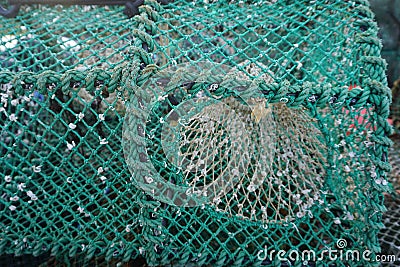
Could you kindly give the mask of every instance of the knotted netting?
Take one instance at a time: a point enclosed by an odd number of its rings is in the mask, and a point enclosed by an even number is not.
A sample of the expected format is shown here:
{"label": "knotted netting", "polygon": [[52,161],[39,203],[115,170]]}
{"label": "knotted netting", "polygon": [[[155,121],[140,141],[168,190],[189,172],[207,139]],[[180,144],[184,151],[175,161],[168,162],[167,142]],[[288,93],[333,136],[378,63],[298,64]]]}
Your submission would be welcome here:
{"label": "knotted netting", "polygon": [[377,35],[377,27],[367,1],[181,1],[162,5],[148,0],[139,6],[139,14],[127,20],[119,7],[58,7],[34,6],[24,7],[16,19],[2,19],[0,47],[3,59],[0,80],[2,92],[1,126],[2,162],[1,193],[2,225],[1,254],[40,254],[48,251],[59,259],[82,256],[88,265],[91,258],[125,262],[141,256],[151,265],[277,266],[281,264],[335,266],[367,266],[378,265],[374,257],[380,250],[377,234],[382,225],[383,193],[391,189],[386,177],[390,127],[387,122],[391,97],[385,78],[385,63],[380,56],[381,45]]}

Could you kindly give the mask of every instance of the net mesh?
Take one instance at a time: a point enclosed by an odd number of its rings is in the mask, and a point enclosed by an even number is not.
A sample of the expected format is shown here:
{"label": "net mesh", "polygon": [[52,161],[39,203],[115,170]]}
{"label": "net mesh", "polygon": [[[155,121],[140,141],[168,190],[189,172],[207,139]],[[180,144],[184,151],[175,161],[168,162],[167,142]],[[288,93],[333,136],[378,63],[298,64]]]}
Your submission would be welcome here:
{"label": "net mesh", "polygon": [[[135,27],[133,22],[125,17],[120,7],[68,7],[26,6],[20,12],[20,16],[12,20],[1,18],[0,26],[1,40],[0,44],[1,84],[1,185],[1,252],[19,255],[28,253],[38,256],[46,252],[57,258],[56,263],[91,264],[125,258],[125,262],[140,255],[141,228],[138,218],[140,206],[132,204],[140,194],[127,180],[130,175],[125,167],[121,144],[121,129],[127,96],[120,83],[109,84],[111,76],[118,75],[113,80],[118,81],[122,75],[109,71],[129,57],[125,53],[129,45],[131,32]],[[15,78],[20,75],[24,77],[14,84]],[[27,81],[34,74],[34,81]],[[98,260],[90,260],[95,254]]]}
{"label": "net mesh", "polygon": [[397,133],[390,138],[393,140],[394,144],[389,150],[389,160],[392,166],[392,170],[389,174],[389,180],[392,184],[395,190],[400,190],[400,156],[399,158],[400,152],[399,154],[400,148],[400,137]]}
{"label": "net mesh", "polygon": [[67,8],[62,6],[23,6],[19,17],[12,21],[4,19],[0,29],[2,40],[0,47],[2,63],[2,67],[15,72],[26,71],[36,72],[45,70],[64,71],[71,69],[83,69],[92,67],[111,68],[129,58],[126,52],[132,37],[132,25],[128,23],[126,18],[122,13],[122,8],[90,6],[72,6]]}
{"label": "net mesh", "polygon": [[395,261],[390,261],[382,263],[382,266],[393,266],[393,264],[398,265],[400,262],[400,253],[399,232],[400,224],[399,226],[400,210],[400,203],[399,198],[388,197],[387,200],[385,200],[388,211],[384,213],[383,221],[386,226],[386,228],[382,230],[379,234],[379,238],[382,249],[382,254],[389,255],[395,255]]}
{"label": "net mesh", "polygon": [[72,6],[24,6],[16,19],[0,18],[1,162],[0,208],[1,212],[0,253],[20,255],[51,255],[53,262],[87,265],[114,264],[144,259],[151,265],[188,265],[234,266],[291,264],[296,266],[315,264],[318,258],[292,259],[285,263],[270,251],[295,250],[299,253],[313,252],[325,266],[379,266],[379,262],[327,257],[326,249],[371,251],[372,259],[380,250],[378,235],[384,210],[383,193],[391,190],[386,175],[390,168],[387,157],[391,129],[386,120],[389,114],[390,92],[386,85],[385,64],[380,55],[381,44],[377,38],[377,28],[367,1],[175,1],[164,6],[149,0],[139,7],[139,15],[129,19],[122,14],[122,7]]}

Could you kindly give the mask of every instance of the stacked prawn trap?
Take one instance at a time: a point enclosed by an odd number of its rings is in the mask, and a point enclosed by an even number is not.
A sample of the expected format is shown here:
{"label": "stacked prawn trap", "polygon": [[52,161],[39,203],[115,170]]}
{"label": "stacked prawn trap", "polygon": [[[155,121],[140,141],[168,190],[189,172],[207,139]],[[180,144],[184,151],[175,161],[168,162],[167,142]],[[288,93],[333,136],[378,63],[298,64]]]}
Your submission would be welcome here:
{"label": "stacked prawn trap", "polygon": [[[382,227],[383,193],[391,190],[386,178],[390,127],[387,122],[391,97],[385,78],[385,63],[380,56],[381,43],[377,38],[377,27],[367,1],[180,1],[161,6],[155,1],[145,1],[139,8],[139,15],[126,19],[119,8],[70,7],[68,12],[46,7],[30,7],[14,19],[2,19],[0,48],[5,59],[0,74],[2,95],[1,126],[2,171],[1,176],[1,254],[40,254],[48,251],[58,259],[81,256],[88,262],[92,258],[125,262],[143,256],[150,265],[275,266],[290,264],[296,266],[319,264],[323,266],[377,266],[373,259],[380,250],[377,234]],[[355,251],[359,251],[359,259],[344,256]],[[286,260],[276,255],[279,250],[287,251]],[[329,250],[339,251],[337,257],[329,257]]]}
{"label": "stacked prawn trap", "polygon": [[22,6],[17,17],[8,19],[0,17],[0,62],[1,66],[0,77],[1,104],[0,108],[1,192],[1,232],[0,236],[1,254],[32,254],[41,258],[47,253],[57,257],[57,262],[85,262],[96,256],[96,262],[134,259],[140,256],[140,226],[138,220],[139,206],[135,200],[141,193],[129,182],[130,175],[126,167],[121,145],[121,132],[127,94],[124,84],[130,73],[131,54],[129,48],[132,43],[133,33],[138,27],[138,19],[128,19],[123,13],[124,7],[72,6]]}

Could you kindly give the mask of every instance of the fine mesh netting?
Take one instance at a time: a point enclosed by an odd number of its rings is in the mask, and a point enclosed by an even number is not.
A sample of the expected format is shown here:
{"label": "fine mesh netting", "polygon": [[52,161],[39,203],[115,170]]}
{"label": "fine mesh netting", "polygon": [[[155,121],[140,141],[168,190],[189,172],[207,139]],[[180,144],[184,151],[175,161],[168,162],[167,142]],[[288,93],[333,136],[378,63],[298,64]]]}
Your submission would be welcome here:
{"label": "fine mesh netting", "polygon": [[387,197],[387,200],[385,200],[388,211],[385,212],[383,216],[383,222],[387,228],[381,230],[379,234],[379,238],[382,249],[382,254],[391,255],[395,255],[396,261],[393,261],[382,263],[382,266],[394,266],[400,264],[400,243],[399,232],[400,226],[399,222],[400,216],[400,203],[399,198]]}
{"label": "fine mesh netting", "polygon": [[391,136],[391,138],[394,144],[393,145],[389,150],[388,154],[389,156],[389,161],[392,165],[392,169],[388,176],[389,181],[391,182],[395,190],[399,190],[400,188],[400,152],[399,154],[400,148],[400,136],[397,134],[395,134]]}
{"label": "fine mesh netting", "polygon": [[[281,265],[364,266],[380,265],[373,259],[380,250],[378,235],[384,210],[383,193],[391,189],[385,173],[390,170],[387,152],[391,142],[386,136],[392,131],[386,120],[389,114],[390,92],[386,86],[385,63],[380,56],[381,43],[377,38],[377,27],[367,1],[221,1],[176,1],[164,5],[148,0],[139,6],[139,15],[127,19],[119,6],[23,6],[15,19],[0,18],[1,162],[0,208],[1,212],[0,254],[31,255],[43,259],[44,264],[111,265],[144,260],[150,265],[275,266]],[[370,252],[370,258],[331,258],[326,251],[330,249],[339,251],[344,255],[349,251]],[[297,257],[282,261],[276,253],[280,250],[307,253],[308,259]]]}
{"label": "fine mesh netting", "polygon": [[[145,162],[145,153],[139,151],[141,146],[147,146],[147,154],[152,160],[151,165],[160,169],[144,175],[145,184],[151,184],[154,176],[166,169],[172,172],[161,173],[163,177],[170,175],[171,182],[189,185],[185,193],[189,197],[182,199],[171,197],[172,203],[193,205],[199,202],[190,203],[190,194],[203,195],[211,199],[217,209],[228,214],[265,222],[286,221],[291,217],[302,217],[313,203],[319,199],[319,186],[314,183],[322,183],[325,162],[323,155],[327,152],[322,142],[323,136],[304,109],[292,110],[282,104],[276,104],[266,108],[264,99],[251,97],[243,103],[244,99],[239,96],[232,96],[219,100],[207,97],[207,93],[199,92],[191,98],[182,90],[172,92],[159,86],[165,84],[169,88],[171,84],[176,82],[177,76],[168,77],[168,73],[162,73],[152,78],[155,83],[147,84],[136,100],[143,108],[129,107],[124,133],[126,140],[126,151],[131,173],[138,173],[140,168],[135,162]],[[138,138],[145,135],[143,124],[146,116],[150,116],[145,123],[152,143],[150,147],[147,141],[142,144]],[[185,84],[190,82],[187,78],[193,77],[194,70],[187,72],[183,68],[175,71],[181,74],[190,76],[179,82]],[[159,104],[156,109],[148,110],[143,107],[152,107],[152,101],[143,103],[144,99],[152,99]],[[151,190],[165,190],[164,194],[170,194],[168,186],[157,186]],[[223,77],[215,71],[205,73],[215,78]],[[162,96],[165,91],[169,93],[167,98]],[[156,95],[161,92],[160,96],[151,96],[153,91]],[[146,89],[152,90],[149,95]],[[314,164],[307,165],[306,161]]]}
{"label": "fine mesh netting", "polygon": [[15,20],[7,20],[3,18],[0,27],[1,38],[0,49],[1,66],[6,69],[15,72],[28,71],[37,72],[45,70],[64,71],[71,69],[83,70],[92,67],[111,68],[129,58],[128,50],[132,37],[132,24],[127,23],[127,19],[122,13],[123,8],[90,6],[73,6],[69,7],[57,6],[24,6]]}
{"label": "fine mesh netting", "polygon": [[[121,131],[127,95],[120,81],[122,66],[119,72],[115,67],[126,62],[129,56],[126,52],[132,37],[131,33],[135,28],[135,22],[123,15],[120,7],[71,6],[67,7],[26,6],[20,12],[20,16],[15,19],[0,18],[0,52],[1,132],[0,136],[1,164],[1,254],[32,254],[46,263],[47,258],[42,256],[47,253],[56,257],[56,264],[69,262],[78,266],[84,263],[91,265],[138,258],[141,253],[141,229],[138,216],[140,207],[135,200],[141,194],[128,182],[129,174],[125,166],[121,143]],[[11,260],[5,264],[12,264]]]}

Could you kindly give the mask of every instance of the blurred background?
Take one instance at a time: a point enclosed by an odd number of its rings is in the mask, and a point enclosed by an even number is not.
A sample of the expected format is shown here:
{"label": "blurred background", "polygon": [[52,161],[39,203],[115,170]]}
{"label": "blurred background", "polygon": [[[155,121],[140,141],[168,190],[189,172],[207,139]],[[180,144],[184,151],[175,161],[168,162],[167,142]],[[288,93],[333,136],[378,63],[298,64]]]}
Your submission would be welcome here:
{"label": "blurred background", "polygon": [[[392,170],[389,177],[395,189],[400,190],[400,111],[400,0],[370,0],[371,6],[376,15],[376,19],[380,28],[379,34],[383,44],[383,48],[382,55],[388,63],[387,72],[389,87],[392,88],[392,101],[390,118],[393,125],[395,134],[391,136],[394,145],[389,149],[389,160],[392,166]],[[383,215],[383,219],[386,229],[381,230],[379,237],[383,254],[395,254],[400,260],[400,233],[398,225],[400,218],[400,198],[398,196],[394,198],[386,196],[385,201],[388,211]],[[381,266],[400,266],[400,261],[383,264]]]}
{"label": "blurred background", "polygon": [[386,60],[388,64],[388,68],[387,72],[389,84],[392,88],[394,81],[400,78],[400,0],[370,0],[372,8],[376,15],[376,18],[380,28],[380,36],[383,42],[383,48],[382,55]]}
{"label": "blurred background", "polygon": [[[389,86],[392,90],[392,100],[390,116],[390,121],[394,127],[394,131],[399,137],[400,131],[400,0],[369,0],[372,8],[375,13],[378,24],[380,29],[379,36],[382,40],[383,46],[382,55],[388,64],[387,69],[387,73]],[[392,167],[400,169],[400,166],[392,163]],[[400,138],[395,141],[395,145],[398,145]]]}

